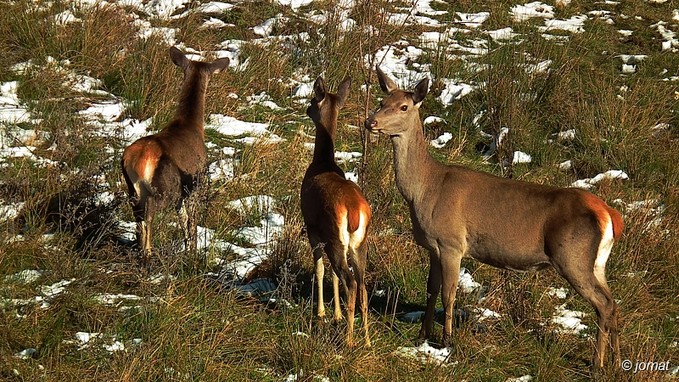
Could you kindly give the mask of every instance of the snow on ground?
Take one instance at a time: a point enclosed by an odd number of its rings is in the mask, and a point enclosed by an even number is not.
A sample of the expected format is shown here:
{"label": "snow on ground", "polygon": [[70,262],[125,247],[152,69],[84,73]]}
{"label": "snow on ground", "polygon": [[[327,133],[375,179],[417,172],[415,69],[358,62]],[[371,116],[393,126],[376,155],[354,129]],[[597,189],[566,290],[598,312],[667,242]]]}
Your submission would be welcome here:
{"label": "snow on ground", "polygon": [[412,62],[414,67],[417,60],[424,50],[411,45],[405,41],[400,41],[392,45],[388,45],[381,47],[373,57],[367,57],[365,62],[374,62],[375,66],[379,66],[383,72],[387,73],[396,81],[397,85],[401,88],[409,89],[415,82],[420,80],[426,76],[417,70],[412,70],[408,68],[408,64]]}
{"label": "snow on ground", "polygon": [[27,269],[11,275],[6,275],[4,279],[6,282],[11,283],[26,284],[30,284],[36,281],[40,278],[44,271],[38,270]]}
{"label": "snow on ground", "polygon": [[445,78],[441,78],[440,80],[444,85],[445,87],[437,99],[444,105],[451,105],[454,101],[459,99],[467,95],[476,89],[476,87],[472,85],[460,82],[456,80]]}
{"label": "snow on ground", "polygon": [[[5,204],[0,204],[0,222],[7,221],[16,218],[25,204],[25,202],[17,202],[13,203]],[[1,163],[1,157],[0,160]]]}
{"label": "snow on ground", "polygon": [[544,33],[548,31],[557,30],[562,30],[574,33],[584,33],[584,23],[588,18],[584,15],[575,15],[568,19],[563,20],[559,19],[551,19],[544,22],[545,26],[538,28],[539,31]]}
{"label": "snow on ground", "polygon": [[551,320],[552,323],[558,325],[557,332],[566,334],[583,335],[585,331],[588,327],[582,323],[582,318],[587,315],[583,312],[570,310],[566,308],[566,303],[555,308],[555,313]]}
{"label": "snow on ground", "polygon": [[563,171],[567,171],[571,169],[572,167],[572,160],[567,160],[562,162],[557,165],[558,168]]}
{"label": "snow on ground", "polygon": [[[73,344],[77,346],[77,349],[81,351],[90,349],[95,345],[109,353],[113,353],[119,351],[126,351],[126,344],[113,335],[105,335],[104,333],[94,332],[76,332],[74,335],[74,339],[70,340],[66,339],[62,341],[65,344]],[[143,339],[139,338],[136,338],[128,342],[128,346],[136,346],[141,345]]]}
{"label": "snow on ground", "polygon": [[521,151],[514,151],[513,156],[512,163],[514,164],[518,164],[531,163],[532,159],[531,155]]}
{"label": "snow on ground", "polygon": [[[29,160],[39,166],[44,167],[59,164],[49,159],[36,155],[37,148],[47,137],[46,133],[23,127],[25,124],[36,125],[40,123],[40,119],[34,118],[17,95],[18,81],[0,83],[0,168],[7,167],[12,160],[21,158]],[[16,217],[17,209],[21,207],[19,202],[6,205],[0,205],[0,221],[2,221]],[[22,124],[22,128],[17,125]]]}
{"label": "snow on ground", "polygon": [[549,287],[547,291],[547,295],[556,297],[560,299],[564,299],[566,298],[568,293],[568,289],[561,287],[562,288]]}
{"label": "snow on ground", "polygon": [[657,199],[651,199],[635,201],[628,203],[620,199],[613,200],[613,204],[622,208],[621,211],[624,215],[636,215],[635,219],[642,221],[643,225],[642,232],[647,232],[651,230],[657,230],[661,225],[664,219],[664,213],[666,209],[666,205]]}
{"label": "snow on ground", "polygon": [[446,132],[441,135],[435,139],[430,141],[431,146],[432,146],[439,149],[444,147],[453,137],[451,133]]}
{"label": "snow on ground", "polygon": [[[229,206],[243,216],[257,216],[259,224],[254,226],[244,226],[228,232],[228,236],[236,238],[247,246],[238,245],[218,238],[218,234],[215,230],[201,226],[197,226],[197,249],[204,252],[216,253],[215,257],[211,259],[212,263],[221,267],[221,273],[220,277],[230,282],[243,279],[267,258],[278,236],[282,234],[285,223],[285,219],[283,215],[275,211],[276,202],[273,197],[266,195],[255,195],[231,201]],[[135,240],[136,223],[132,222],[119,221],[118,225],[123,231],[121,239]],[[181,242],[179,251],[184,250]]]}
{"label": "snow on ground", "polygon": [[[250,244],[249,248],[222,241],[215,241],[216,246],[221,250],[227,252],[223,255],[236,254],[236,259],[225,259],[218,256],[214,261],[222,267],[222,274],[231,279],[242,280],[257,266],[267,258],[277,237],[282,234],[285,220],[282,214],[275,212],[276,204],[275,199],[267,195],[255,195],[231,201],[228,205],[243,216],[254,214],[260,217],[258,226],[242,227],[230,233],[235,237]],[[206,239],[205,247],[210,246],[211,240]]]}
{"label": "snow on ground", "polygon": [[528,3],[521,5],[517,5],[513,6],[510,12],[515,22],[520,22],[528,20],[532,18],[541,18],[550,19],[554,17],[554,6],[548,5],[538,1]]}
{"label": "snow on ground", "polygon": [[18,81],[9,81],[11,82],[0,83],[0,124],[10,123],[11,124],[15,124],[23,122],[29,122],[33,119],[31,115],[18,97],[17,93]]}
{"label": "snow on ground", "polygon": [[475,314],[476,320],[479,322],[483,322],[488,320],[497,319],[503,316],[501,314],[487,308],[475,307],[473,310]]}
{"label": "snow on ground", "polygon": [[355,152],[336,151],[335,154],[335,159],[337,163],[341,164],[353,162],[361,158],[362,157],[362,153],[353,151]]}
{"label": "snow on ground", "polygon": [[481,286],[481,284],[474,280],[470,272],[466,268],[462,267],[460,269],[458,281],[458,288],[462,290],[465,293],[472,293],[478,290]]}
{"label": "snow on ground", "polygon": [[232,137],[239,136],[250,135],[236,141],[247,144],[252,144],[256,142],[265,143],[278,143],[283,139],[268,130],[270,125],[265,123],[258,123],[242,121],[232,117],[219,114],[211,114],[208,118],[205,128],[214,130],[221,134]]}
{"label": "snow on ground", "polygon": [[610,170],[603,173],[601,173],[592,178],[588,178],[579,180],[571,184],[571,187],[581,188],[589,190],[593,188],[597,184],[602,181],[606,179],[618,179],[625,180],[629,179],[628,175],[624,171],[620,170]]}
{"label": "snow on ground", "polygon": [[533,381],[534,378],[530,375],[525,375],[523,376],[514,378],[510,378],[505,381],[506,382],[528,382]]}
{"label": "snow on ground", "polygon": [[395,354],[414,359],[424,363],[434,363],[446,366],[456,365],[459,361],[450,362],[449,357],[452,349],[446,348],[437,349],[429,345],[425,340],[422,344],[416,347],[399,347],[395,352]]}
{"label": "snow on ground", "polygon": [[[40,293],[40,294],[32,298],[22,299],[16,299],[0,297],[0,308],[4,309],[9,308],[18,308],[26,306],[37,305],[42,309],[46,309],[50,307],[50,301],[55,297],[65,292],[66,291],[66,287],[76,280],[74,277],[70,279],[65,279],[49,285],[43,285],[38,288]],[[10,281],[17,277],[23,277],[21,272],[10,276]],[[33,274],[32,270],[27,274]],[[34,276],[26,276],[31,278]]]}

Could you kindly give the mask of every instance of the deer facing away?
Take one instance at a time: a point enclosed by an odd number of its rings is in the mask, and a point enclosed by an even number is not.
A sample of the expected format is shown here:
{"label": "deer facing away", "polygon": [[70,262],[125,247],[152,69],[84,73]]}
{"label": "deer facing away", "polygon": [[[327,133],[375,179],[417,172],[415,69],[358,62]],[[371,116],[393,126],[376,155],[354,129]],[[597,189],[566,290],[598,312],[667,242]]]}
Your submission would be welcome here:
{"label": "deer facing away", "polygon": [[319,76],[314,85],[314,96],[306,112],[315,124],[316,132],[313,159],[304,176],[301,188],[301,208],[309,240],[314,255],[318,304],[317,315],[322,318],[325,314],[323,295],[323,279],[324,275],[323,252],[327,254],[333,272],[334,312],[334,320],[342,320],[339,295],[339,283],[341,279],[346,299],[347,319],[347,328],[346,341],[349,346],[354,346],[353,333],[355,305],[358,296],[365,334],[366,345],[369,346],[367,294],[365,283],[365,272],[367,261],[367,245],[366,238],[371,216],[371,209],[358,186],[351,181],[345,179],[345,175],[335,162],[334,155],[334,142],[336,134],[338,113],[347,98],[351,81],[348,77],[341,84],[336,95],[326,91],[325,81]]}
{"label": "deer facing away", "polygon": [[598,320],[596,342],[592,365],[596,371],[603,368],[607,344],[612,348],[616,364],[619,364],[619,344],[617,326],[617,307],[606,281],[605,265],[615,240],[621,235],[623,224],[620,214],[591,193],[579,189],[554,187],[502,178],[457,166],[446,166],[433,159],[428,152],[418,108],[428,92],[428,79],[421,80],[412,92],[400,90],[394,81],[377,68],[377,74],[381,89],[388,94],[377,111],[365,121],[366,129],[388,135],[392,143],[396,185],[408,204],[416,242],[429,251],[430,267],[427,285],[427,306],[418,339],[426,339],[432,334],[435,303],[440,291],[445,314],[442,340],[443,346],[449,346],[453,319],[453,310],[461,259],[468,256],[498,268],[522,271],[536,270],[551,266],[584,298],[594,307]]}
{"label": "deer facing away", "polygon": [[196,251],[196,225],[191,206],[187,199],[197,185],[200,175],[205,170],[207,156],[204,141],[204,113],[206,89],[211,75],[225,69],[229,63],[229,58],[222,58],[210,63],[189,60],[177,47],[171,47],[169,52],[172,62],[183,70],[184,76],[180,92],[178,105],[174,119],[162,130],[155,134],[138,139],[124,150],[121,165],[137,226],[137,244],[143,252],[142,258],[143,262],[147,261],[152,248],[151,227],[155,213],[173,203],[180,214],[186,249],[190,251]]}

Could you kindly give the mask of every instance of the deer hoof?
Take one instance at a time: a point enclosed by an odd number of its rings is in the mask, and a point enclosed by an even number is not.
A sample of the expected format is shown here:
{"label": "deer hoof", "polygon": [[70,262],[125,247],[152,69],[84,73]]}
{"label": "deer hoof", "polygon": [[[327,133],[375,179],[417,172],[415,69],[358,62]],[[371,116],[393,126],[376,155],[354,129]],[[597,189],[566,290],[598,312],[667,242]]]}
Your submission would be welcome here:
{"label": "deer hoof", "polygon": [[451,338],[450,334],[443,334],[442,339],[442,347],[447,348],[451,346]]}

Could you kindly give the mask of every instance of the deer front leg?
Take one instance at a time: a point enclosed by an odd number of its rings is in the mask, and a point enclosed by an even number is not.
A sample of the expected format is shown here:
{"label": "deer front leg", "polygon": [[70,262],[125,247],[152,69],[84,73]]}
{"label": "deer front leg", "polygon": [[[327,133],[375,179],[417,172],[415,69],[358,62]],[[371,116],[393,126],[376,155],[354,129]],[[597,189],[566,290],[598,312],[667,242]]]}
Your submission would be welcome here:
{"label": "deer front leg", "polygon": [[358,286],[358,299],[360,303],[361,314],[365,336],[365,342],[367,347],[371,347],[371,342],[369,334],[368,311],[368,300],[367,291],[365,283],[365,272],[367,260],[367,245],[364,241],[356,252],[357,254],[355,264],[351,265],[355,269],[354,273]]}
{"label": "deer front leg", "polygon": [[445,317],[442,338],[442,344],[445,348],[450,346],[454,316],[454,305],[459,277],[460,266],[462,257],[459,251],[449,250],[441,253],[441,271],[443,279],[441,292],[442,296],[442,304],[444,309]]}
{"label": "deer front leg", "polygon": [[439,257],[433,253],[430,252],[430,266],[427,284],[427,303],[425,312],[418,338],[418,342],[428,339],[430,337],[433,330],[433,319],[436,302],[441,286],[441,266]]}
{"label": "deer front leg", "polygon": [[353,338],[353,334],[355,317],[355,308],[357,296],[357,283],[355,279],[349,273],[345,273],[345,277],[344,278],[345,282],[348,286],[346,295],[347,315],[347,344],[350,348],[355,346],[355,342]]}

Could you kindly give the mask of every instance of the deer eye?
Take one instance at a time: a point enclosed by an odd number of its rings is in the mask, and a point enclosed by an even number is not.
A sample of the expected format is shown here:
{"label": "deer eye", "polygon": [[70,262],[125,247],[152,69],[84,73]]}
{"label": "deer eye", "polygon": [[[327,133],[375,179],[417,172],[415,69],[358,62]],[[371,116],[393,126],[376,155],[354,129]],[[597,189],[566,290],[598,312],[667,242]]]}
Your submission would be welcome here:
{"label": "deer eye", "polygon": [[401,111],[407,111],[408,107],[407,105],[402,105],[400,108]]}

